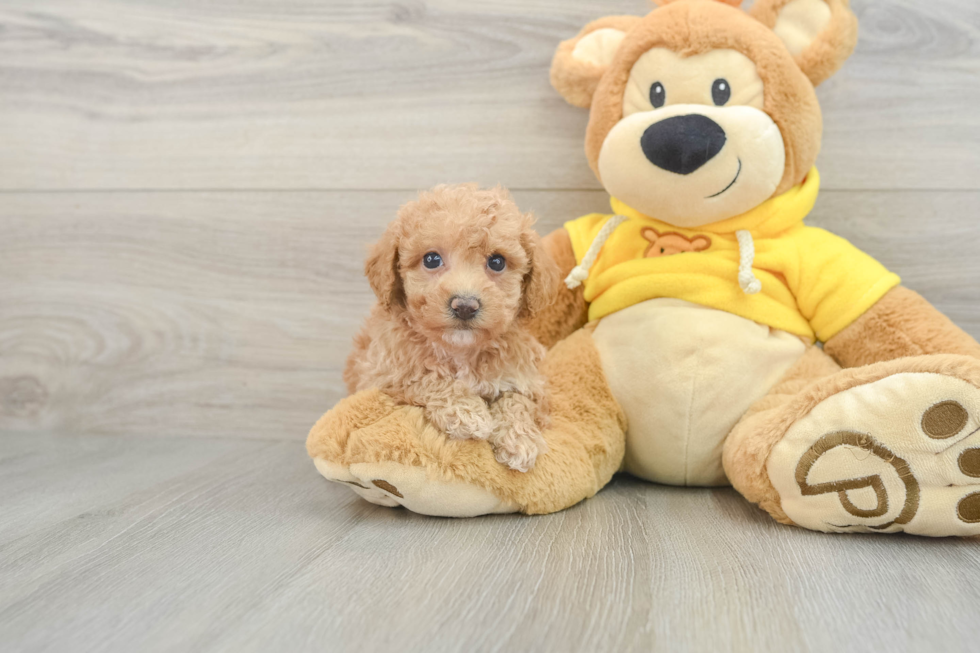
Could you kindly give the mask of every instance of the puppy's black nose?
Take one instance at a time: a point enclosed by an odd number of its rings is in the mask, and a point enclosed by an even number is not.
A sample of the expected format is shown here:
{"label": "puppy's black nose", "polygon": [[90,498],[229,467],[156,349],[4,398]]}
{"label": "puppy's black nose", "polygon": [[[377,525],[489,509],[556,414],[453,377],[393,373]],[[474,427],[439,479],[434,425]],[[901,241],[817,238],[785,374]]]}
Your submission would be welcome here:
{"label": "puppy's black nose", "polygon": [[456,318],[466,321],[474,318],[477,314],[481,306],[480,301],[473,297],[453,296],[450,301],[450,308]]}
{"label": "puppy's black nose", "polygon": [[708,117],[696,114],[668,118],[653,124],[645,130],[640,140],[642,150],[647,159],[656,166],[673,173],[687,175],[697,170],[719,153],[726,143],[727,137],[722,127]]}

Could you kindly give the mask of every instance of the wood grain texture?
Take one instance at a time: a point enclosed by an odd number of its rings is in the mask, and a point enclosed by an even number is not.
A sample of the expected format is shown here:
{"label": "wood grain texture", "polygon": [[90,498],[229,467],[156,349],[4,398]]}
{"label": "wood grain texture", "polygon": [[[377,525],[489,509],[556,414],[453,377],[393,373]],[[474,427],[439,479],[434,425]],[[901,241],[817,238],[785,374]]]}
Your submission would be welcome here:
{"label": "wood grain texture", "polygon": [[[60,437],[37,435],[8,437],[21,455],[0,461],[0,496],[5,496],[0,531],[0,649],[7,651],[375,651],[756,651],[973,651],[980,632],[978,619],[980,557],[976,543],[895,536],[831,536],[780,526],[729,490],[691,490],[661,487],[621,477],[594,498],[563,513],[542,517],[498,516],[465,520],[435,519],[371,505],[315,475],[299,443],[240,443],[227,440],[151,438]],[[28,475],[40,488],[30,496],[19,491]]]}
{"label": "wood grain texture", "polygon": [[[68,432],[302,439],[317,417],[345,394],[340,375],[352,339],[374,299],[361,271],[365,250],[411,193],[393,192],[224,193],[98,193],[6,194],[0,208],[0,280],[0,429],[47,429]],[[980,336],[980,286],[966,281],[980,279],[975,211],[980,192],[827,192],[822,195],[810,222],[849,238],[894,270],[974,336]],[[539,228],[545,232],[580,214],[609,210],[604,192],[517,192],[517,202],[539,215]],[[942,237],[924,237],[923,225]]]}
{"label": "wood grain texture", "polygon": [[[440,182],[470,180],[533,189],[599,188],[581,153],[587,114],[566,104],[549,86],[547,71],[555,45],[592,19],[615,13],[640,14],[650,9],[647,0],[506,0],[501,2],[332,0],[226,0],[194,3],[151,0],[5,0],[0,13],[0,189],[327,189],[420,188]],[[975,0],[853,0],[862,25],[858,51],[840,74],[820,89],[827,127],[821,164],[827,189],[977,189],[976,150],[980,146],[979,11]]]}

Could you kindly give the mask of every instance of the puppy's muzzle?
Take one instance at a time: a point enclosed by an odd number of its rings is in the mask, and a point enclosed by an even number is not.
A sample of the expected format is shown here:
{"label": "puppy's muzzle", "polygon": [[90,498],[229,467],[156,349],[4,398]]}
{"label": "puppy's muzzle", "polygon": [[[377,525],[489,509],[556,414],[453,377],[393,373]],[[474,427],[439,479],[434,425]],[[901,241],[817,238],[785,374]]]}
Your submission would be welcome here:
{"label": "puppy's muzzle", "polygon": [[481,305],[478,299],[474,297],[458,296],[454,296],[450,299],[449,306],[455,318],[465,321],[473,319],[479,312]]}
{"label": "puppy's muzzle", "polygon": [[727,139],[724,129],[708,117],[696,114],[668,118],[655,123],[646,129],[640,140],[641,149],[648,160],[655,165],[667,171],[682,175],[691,174],[703,166],[721,151]]}

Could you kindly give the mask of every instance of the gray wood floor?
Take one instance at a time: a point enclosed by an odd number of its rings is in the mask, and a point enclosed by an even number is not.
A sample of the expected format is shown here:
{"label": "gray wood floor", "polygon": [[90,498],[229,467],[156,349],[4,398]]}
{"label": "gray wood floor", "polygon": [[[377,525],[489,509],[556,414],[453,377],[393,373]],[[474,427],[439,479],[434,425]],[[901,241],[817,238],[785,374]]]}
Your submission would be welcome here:
{"label": "gray wood floor", "polygon": [[591,500],[559,514],[542,517],[502,516],[464,521],[430,518],[374,506],[311,473],[301,443],[199,439],[45,436],[9,435],[0,466],[5,509],[0,521],[0,647],[4,650],[234,651],[379,650],[532,651],[666,650],[885,651],[920,650],[975,651],[980,628],[977,542],[918,540],[909,537],[831,536],[778,526],[731,491],[656,487],[623,477]]}
{"label": "gray wood floor", "polygon": [[[591,501],[554,516],[443,520],[375,507],[318,478],[301,445],[311,423],[343,394],[339,368],[372,296],[360,273],[365,247],[415,189],[446,181],[504,182],[538,217],[542,232],[607,204],[581,153],[586,114],[567,106],[548,86],[547,70],[554,45],[596,16],[646,11],[646,0],[367,1],[363,0],[1,0],[0,5],[0,651],[584,650],[975,651],[980,640],[980,543],[894,537],[826,536],[778,526],[729,490],[681,490],[620,478]],[[863,23],[858,51],[842,72],[819,90],[827,126],[820,167],[825,190],[810,222],[846,236],[897,272],[976,337],[980,335],[980,6],[973,0],[851,0]]]}

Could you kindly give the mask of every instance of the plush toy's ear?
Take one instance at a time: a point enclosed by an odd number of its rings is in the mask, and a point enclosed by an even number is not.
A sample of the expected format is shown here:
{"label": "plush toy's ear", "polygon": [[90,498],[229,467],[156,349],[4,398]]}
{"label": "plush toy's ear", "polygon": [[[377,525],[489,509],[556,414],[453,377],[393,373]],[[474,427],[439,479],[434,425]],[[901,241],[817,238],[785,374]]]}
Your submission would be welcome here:
{"label": "plush toy's ear", "polygon": [[530,226],[532,220],[529,215],[528,225],[521,237],[521,243],[528,257],[529,269],[525,276],[523,284],[523,298],[520,317],[528,317],[549,306],[554,302],[556,296],[561,273],[556,263],[544,248],[541,238]]}
{"label": "plush toy's ear", "polygon": [[853,51],[857,41],[857,18],[850,9],[848,0],[756,0],[749,13],[770,28],[780,37],[803,71],[815,86],[832,76],[843,64]]}
{"label": "plush toy's ear", "polygon": [[405,305],[405,297],[399,267],[398,251],[401,231],[399,221],[395,220],[386,230],[379,241],[374,244],[365,265],[365,273],[372,289],[377,297],[380,305],[386,310],[390,311]]}
{"label": "plush toy's ear", "polygon": [[615,56],[627,32],[641,19],[637,16],[612,16],[589,23],[575,38],[561,42],[554,56],[550,76],[552,85],[570,104],[584,108],[588,108],[600,79]]}

